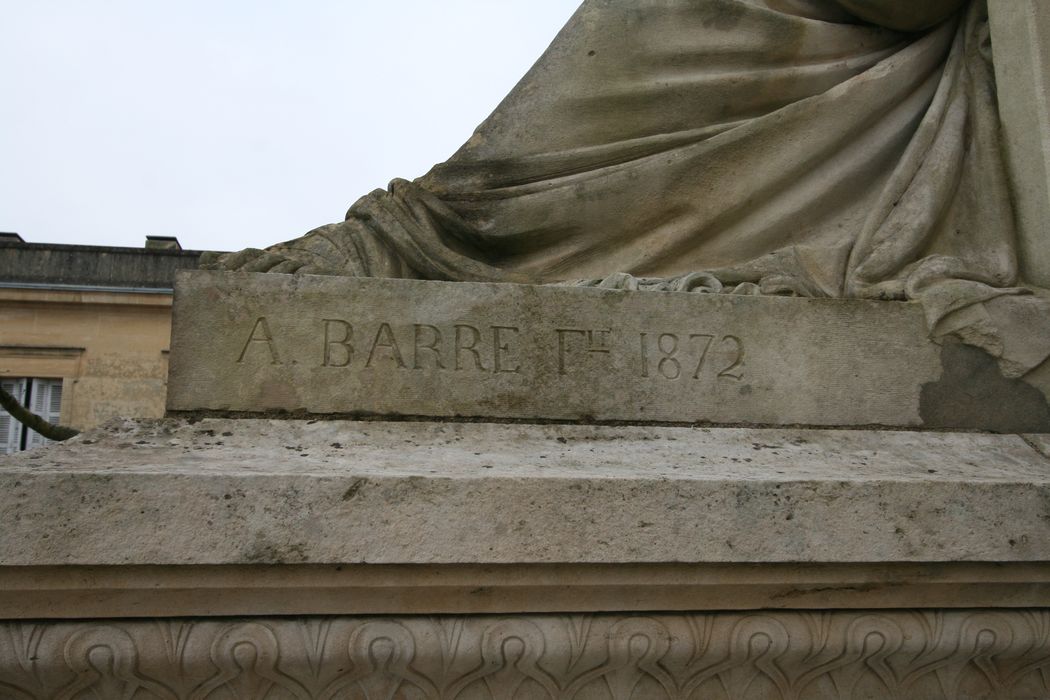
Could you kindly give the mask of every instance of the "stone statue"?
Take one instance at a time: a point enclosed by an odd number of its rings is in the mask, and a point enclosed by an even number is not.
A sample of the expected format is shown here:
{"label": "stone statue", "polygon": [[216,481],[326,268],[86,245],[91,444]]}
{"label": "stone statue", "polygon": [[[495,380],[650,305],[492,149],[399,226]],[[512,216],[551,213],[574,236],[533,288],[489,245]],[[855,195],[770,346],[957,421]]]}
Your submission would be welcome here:
{"label": "stone statue", "polygon": [[356,201],[344,220],[266,250],[251,249],[204,261],[204,267],[256,271],[529,283],[571,282],[619,288],[921,301],[934,336],[953,334],[994,354],[1007,375],[1022,376],[1050,355],[1050,303],[1020,278],[1011,190],[1004,167],[985,0],[586,0],[535,66],[458,153],[416,181],[399,180]]}

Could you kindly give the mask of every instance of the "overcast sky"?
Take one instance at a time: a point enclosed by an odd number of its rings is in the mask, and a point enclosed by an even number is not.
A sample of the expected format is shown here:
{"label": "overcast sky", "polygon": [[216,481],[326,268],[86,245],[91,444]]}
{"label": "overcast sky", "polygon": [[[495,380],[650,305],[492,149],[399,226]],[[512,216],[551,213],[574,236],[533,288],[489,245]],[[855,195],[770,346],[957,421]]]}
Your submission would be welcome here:
{"label": "overcast sky", "polygon": [[27,241],[142,246],[145,234],[176,235],[185,248],[229,250],[267,245],[299,235],[318,225],[340,220],[353,200],[396,177],[416,178],[457,149],[539,56],[579,4],[577,0],[97,0],[0,0],[0,231],[18,231]]}

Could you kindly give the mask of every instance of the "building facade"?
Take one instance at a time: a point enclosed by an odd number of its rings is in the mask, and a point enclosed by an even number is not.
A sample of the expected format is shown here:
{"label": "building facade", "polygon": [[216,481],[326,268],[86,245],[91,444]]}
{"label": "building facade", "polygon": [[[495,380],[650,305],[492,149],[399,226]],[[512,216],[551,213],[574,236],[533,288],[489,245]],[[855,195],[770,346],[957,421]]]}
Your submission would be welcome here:
{"label": "building facade", "polygon": [[[174,238],[148,237],[144,248],[131,248],[27,243],[15,234],[0,234],[0,382],[27,406],[45,418],[83,431],[115,417],[154,418],[164,414],[174,278],[176,270],[196,268],[200,252],[182,250]],[[11,453],[45,444],[44,440],[0,410],[0,453]]]}

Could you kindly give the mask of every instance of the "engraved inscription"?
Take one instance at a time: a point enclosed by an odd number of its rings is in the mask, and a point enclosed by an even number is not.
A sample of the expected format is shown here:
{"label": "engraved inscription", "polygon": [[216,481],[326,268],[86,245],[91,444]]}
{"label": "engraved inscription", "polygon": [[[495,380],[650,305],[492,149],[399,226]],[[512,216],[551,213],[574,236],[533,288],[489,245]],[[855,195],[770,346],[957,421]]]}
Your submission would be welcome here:
{"label": "engraved inscription", "polygon": [[[735,335],[725,335],[716,343],[717,335],[701,333],[690,334],[686,337],[673,333],[654,334],[643,332],[639,334],[640,376],[644,378],[657,377],[673,381],[683,378],[683,362],[695,362],[691,377],[698,381],[712,364],[717,362],[714,372],[718,379],[743,380],[744,359],[745,353],[743,341]],[[713,356],[717,356],[719,360],[713,360]]]}
{"label": "engraved inscription", "polygon": [[743,379],[744,351],[743,341],[739,338],[735,336],[729,335],[724,338],[722,342],[734,347],[735,353],[733,363],[727,368],[718,374],[719,377],[739,380]]}
{"label": "engraved inscription", "polygon": [[275,343],[266,318],[260,316],[256,321],[238,357],[237,362],[239,364],[243,363],[250,348],[254,347],[254,344],[266,344],[270,356],[270,364],[274,365],[278,365],[282,364],[279,357]]}
{"label": "engraved inscription", "polygon": [[379,327],[373,340],[365,367],[372,367],[377,357],[377,353],[381,356],[387,356],[396,363],[397,368],[403,369],[407,366],[404,361],[396,338],[389,324],[383,322]]}
{"label": "engraved inscription", "polygon": [[423,370],[427,367],[422,358],[428,356],[432,358],[433,366],[437,369],[445,369],[441,354],[440,345],[442,341],[442,333],[437,327],[424,324],[414,324],[414,349],[413,370]]}
{"label": "engraved inscription", "polygon": [[353,327],[345,321],[337,319],[324,319],[324,354],[323,367],[347,367],[353,359],[353,347],[351,343],[353,332]]}
{"label": "engraved inscription", "polygon": [[[581,350],[588,353],[602,354],[607,355],[611,354],[611,343],[610,338],[612,331],[608,329],[573,329],[560,328],[555,330],[557,338],[558,366],[560,376],[568,373],[567,365],[570,354]],[[583,346],[578,348],[574,346]]]}
{"label": "engraved inscription", "polygon": [[658,362],[658,370],[661,376],[667,379],[675,380],[681,377],[681,363],[677,357],[679,346],[679,338],[673,334],[665,333],[660,335],[657,344],[661,356]]}
{"label": "engraved inscription", "polygon": [[690,340],[693,341],[698,349],[697,362],[693,375],[693,379],[699,379],[701,375],[707,355],[714,340],[715,336],[707,334],[690,334]]}
{"label": "engraved inscription", "polygon": [[460,372],[466,366],[460,363],[465,352],[472,358],[474,369],[485,371],[480,352],[477,347],[481,340],[481,333],[478,328],[468,325],[455,325],[455,369]]}
{"label": "engraved inscription", "polygon": [[[317,320],[320,344],[313,358],[322,368],[378,371],[445,372],[497,375],[543,371],[547,361],[556,362],[558,376],[589,372],[639,371],[641,377],[670,382],[709,380],[743,381],[745,374],[745,342],[739,336],[725,333],[641,332],[637,334],[606,328],[561,327],[547,330],[523,328],[517,325],[490,325],[466,322],[444,325],[422,323],[400,324],[383,321],[359,322],[343,318],[325,318]],[[267,317],[258,316],[238,354],[237,363],[268,361],[272,366],[285,364]],[[304,345],[283,337],[286,353]],[[632,350],[632,336],[638,339]]]}
{"label": "engraved inscription", "polygon": [[[329,318],[320,320],[321,348],[319,354],[321,367],[337,369],[400,370],[426,372],[453,370],[466,373],[521,374],[523,359],[520,347],[522,330],[519,326],[499,325],[487,326],[462,323],[444,327],[421,323],[401,325],[385,322],[374,324],[355,324],[345,319]],[[251,335],[242,352],[242,359],[253,343],[272,343],[272,336],[263,319]],[[277,357],[273,346],[273,358]]]}
{"label": "engraved inscription", "polygon": [[508,363],[512,361],[512,346],[507,338],[512,334],[516,337],[520,332],[519,327],[507,326],[493,326],[493,345],[494,373],[520,373],[521,365],[516,362],[512,368]]}

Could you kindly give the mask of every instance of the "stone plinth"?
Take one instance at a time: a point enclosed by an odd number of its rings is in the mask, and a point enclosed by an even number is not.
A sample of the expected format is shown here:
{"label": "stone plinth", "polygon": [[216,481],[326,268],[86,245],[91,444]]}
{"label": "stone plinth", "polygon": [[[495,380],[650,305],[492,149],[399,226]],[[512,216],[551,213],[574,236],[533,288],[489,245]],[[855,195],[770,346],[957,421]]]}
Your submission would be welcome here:
{"label": "stone plinth", "polygon": [[970,347],[930,342],[920,306],[906,303],[653,292],[627,293],[603,289],[205,272],[181,274],[176,293],[168,406],[173,411],[283,412],[356,416],[461,417],[598,422],[646,422],[768,425],[954,427],[1014,432],[1050,430],[1050,407],[1041,391],[1020,380],[1004,380],[993,358]]}
{"label": "stone plinth", "polygon": [[114,424],[59,446],[9,459],[0,466],[0,620],[0,697],[75,697],[74,691],[215,699],[237,687],[247,697],[644,698],[1043,697],[1050,658],[1050,445],[1044,436],[841,430],[513,425],[392,422],[171,419],[159,422]]}
{"label": "stone plinth", "polygon": [[[268,588],[399,589],[444,587],[453,594],[443,612],[471,612],[470,604],[456,597],[468,586],[519,591],[506,608],[482,594],[486,612],[509,612],[522,602],[523,591],[570,585],[708,590],[724,584],[768,592],[741,602],[721,591],[705,598],[704,607],[808,606],[829,602],[786,593],[811,588],[832,589],[838,576],[846,589],[865,579],[959,587],[966,605],[1033,604],[1043,595],[1043,565],[1050,560],[1050,462],[1044,437],[883,431],[680,428],[205,419],[120,424],[57,447],[8,460],[0,470],[0,574],[8,591],[19,585],[26,597],[0,604],[0,616],[111,615],[116,609],[54,608],[48,577],[78,569],[83,587],[117,592],[121,584],[111,574],[120,569],[126,589],[148,597],[150,575],[163,573],[161,589],[191,589],[195,579],[179,578],[193,567],[201,587],[260,591]],[[350,612],[413,614],[423,609],[404,599],[365,603],[292,596],[280,610],[298,614]],[[209,597],[181,609],[165,606],[163,614],[218,614]],[[558,610],[607,605],[568,596]],[[275,613],[272,608],[241,605],[237,614]],[[851,602],[879,608],[876,595]],[[1004,589],[1019,580],[1035,588]],[[125,613],[160,614],[144,606]],[[538,605],[553,605],[546,593]]]}
{"label": "stone plinth", "polygon": [[0,540],[0,562],[7,566],[93,566],[306,564],[465,565],[545,564],[1021,562],[1050,561],[1050,463],[1031,438],[974,434],[878,431],[514,425],[387,422],[225,420],[148,422],[12,460],[0,470],[0,509],[6,521]]}

